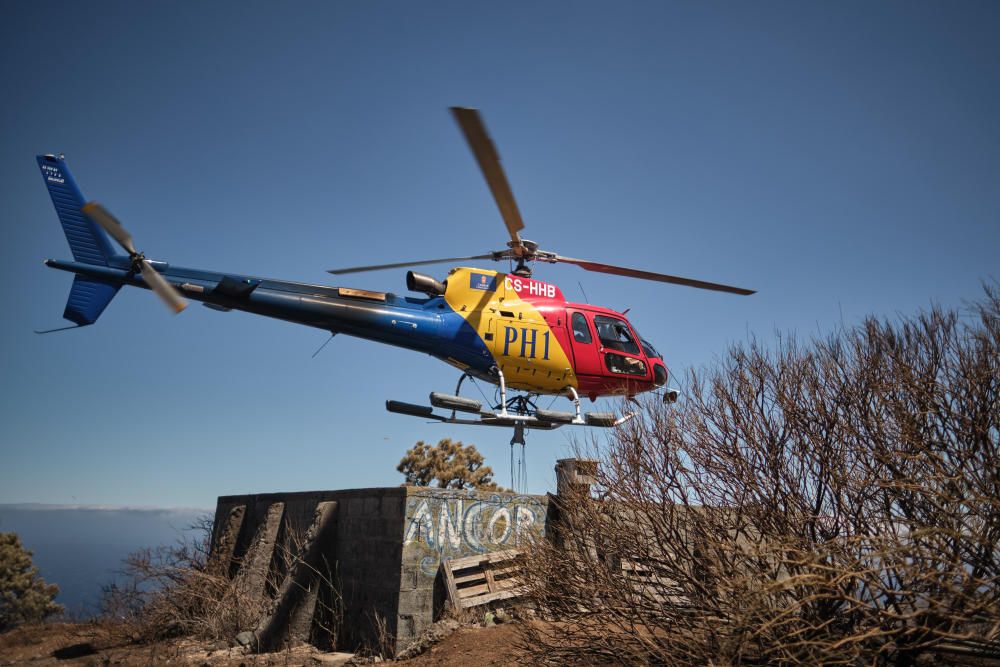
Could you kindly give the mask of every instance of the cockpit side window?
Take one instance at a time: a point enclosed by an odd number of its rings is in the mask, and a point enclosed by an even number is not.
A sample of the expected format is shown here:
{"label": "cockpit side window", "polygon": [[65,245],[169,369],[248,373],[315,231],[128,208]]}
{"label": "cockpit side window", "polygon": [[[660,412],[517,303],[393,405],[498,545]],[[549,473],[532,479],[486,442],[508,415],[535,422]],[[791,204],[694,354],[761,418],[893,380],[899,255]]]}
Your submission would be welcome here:
{"label": "cockpit side window", "polygon": [[592,337],[588,323],[584,314],[576,311],[572,316],[572,325],[574,340],[579,343],[588,344],[592,342]]}
{"label": "cockpit side window", "polygon": [[598,315],[593,317],[599,340],[605,348],[624,352],[628,354],[640,355],[640,349],[627,325],[623,320],[605,316]]}

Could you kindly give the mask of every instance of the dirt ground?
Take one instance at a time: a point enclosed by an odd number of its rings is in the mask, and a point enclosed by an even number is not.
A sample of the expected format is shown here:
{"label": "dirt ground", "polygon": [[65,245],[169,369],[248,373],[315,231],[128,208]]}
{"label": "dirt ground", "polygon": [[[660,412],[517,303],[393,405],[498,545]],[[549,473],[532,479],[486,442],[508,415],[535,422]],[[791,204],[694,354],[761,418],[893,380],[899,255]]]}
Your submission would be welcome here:
{"label": "dirt ground", "polygon": [[[282,666],[337,667],[353,664],[372,664],[368,661],[351,662],[352,655],[347,653],[323,653],[308,645],[280,652],[261,655],[245,654],[242,650],[222,645],[214,646],[182,639],[166,641],[150,645],[138,645],[115,635],[108,626],[92,623],[46,623],[19,628],[0,635],[0,666],[63,667],[91,666],[96,667],[162,665],[174,665],[188,667],[223,667]],[[424,653],[405,661],[374,663],[378,665],[399,665],[403,667],[442,667],[447,666],[510,667],[531,663],[517,648],[518,626],[513,622],[487,627],[462,627],[432,646]],[[942,654],[924,658],[917,664],[959,667],[1000,667],[1000,661],[966,656]]]}
{"label": "dirt ground", "polygon": [[474,665],[478,667],[505,667],[525,664],[525,660],[515,648],[517,628],[514,624],[503,624],[495,626],[462,628],[444,639],[424,653],[409,660],[396,664],[418,667],[433,667],[451,665]]}
{"label": "dirt ground", "polygon": [[[220,644],[213,646],[182,639],[166,641],[150,645],[135,645],[126,638],[118,637],[106,626],[92,623],[47,623],[18,628],[0,635],[0,666],[22,666],[41,667],[170,665],[224,667],[323,665],[334,667],[348,661],[350,654],[322,653],[309,645],[281,652],[262,655],[247,655],[241,650]],[[486,667],[503,667],[524,664],[513,646],[517,630],[511,623],[496,626],[461,628],[421,655],[404,662],[390,663],[418,667],[454,665],[474,665]]]}
{"label": "dirt ground", "polygon": [[215,646],[184,639],[171,640],[148,645],[136,645],[126,638],[116,636],[107,626],[91,623],[45,623],[18,628],[0,635],[0,666],[62,667],[81,666],[117,666],[162,665],[226,667],[254,666],[343,665],[352,655],[323,653],[310,646],[304,646],[281,652],[262,655],[246,655],[242,650],[221,644]]}

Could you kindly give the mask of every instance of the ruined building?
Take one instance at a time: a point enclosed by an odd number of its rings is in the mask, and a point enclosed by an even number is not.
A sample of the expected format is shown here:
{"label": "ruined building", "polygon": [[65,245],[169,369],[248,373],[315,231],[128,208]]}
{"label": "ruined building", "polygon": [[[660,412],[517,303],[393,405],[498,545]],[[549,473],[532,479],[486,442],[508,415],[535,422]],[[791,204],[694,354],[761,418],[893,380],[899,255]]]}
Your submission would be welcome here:
{"label": "ruined building", "polygon": [[[262,494],[219,497],[216,509],[211,556],[248,595],[259,597],[266,611],[249,641],[262,651],[304,641],[326,648],[356,650],[364,646],[401,651],[443,613],[447,591],[439,572],[441,560],[518,547],[530,534],[545,535],[552,497],[417,487],[395,487],[352,490]],[[580,479],[573,461],[565,460],[556,467],[561,486]]]}

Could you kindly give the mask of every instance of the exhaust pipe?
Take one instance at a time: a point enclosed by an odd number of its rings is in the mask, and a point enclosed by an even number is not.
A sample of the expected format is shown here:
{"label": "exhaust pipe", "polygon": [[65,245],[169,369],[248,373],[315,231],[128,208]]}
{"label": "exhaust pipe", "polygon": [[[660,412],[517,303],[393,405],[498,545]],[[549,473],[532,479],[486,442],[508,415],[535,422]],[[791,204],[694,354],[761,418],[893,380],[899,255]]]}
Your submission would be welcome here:
{"label": "exhaust pipe", "polygon": [[421,292],[431,297],[444,295],[446,288],[445,284],[429,276],[411,271],[407,271],[406,280],[407,289],[411,291]]}

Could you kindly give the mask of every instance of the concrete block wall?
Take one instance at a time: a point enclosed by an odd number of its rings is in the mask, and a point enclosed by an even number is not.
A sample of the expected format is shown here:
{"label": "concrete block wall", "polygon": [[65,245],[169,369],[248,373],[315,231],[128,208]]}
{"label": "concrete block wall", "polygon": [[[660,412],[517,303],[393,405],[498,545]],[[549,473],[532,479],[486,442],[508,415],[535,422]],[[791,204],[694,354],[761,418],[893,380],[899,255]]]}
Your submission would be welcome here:
{"label": "concrete block wall", "polygon": [[[333,648],[356,649],[365,645],[377,648],[383,633],[390,638],[390,648],[401,651],[442,613],[446,594],[438,570],[441,559],[516,547],[530,532],[545,533],[548,497],[412,487],[386,488],[225,496],[218,499],[213,532],[213,558],[248,590],[271,601],[269,617],[263,619],[254,634],[260,650],[272,650],[285,644],[305,641],[325,645],[323,610],[336,600],[343,618]],[[338,590],[324,592],[321,578],[303,578],[302,568],[294,566],[294,558],[304,558],[306,551],[322,575],[334,581]]]}
{"label": "concrete block wall", "polygon": [[378,623],[384,623],[386,633],[395,637],[400,578],[398,565],[402,550],[400,539],[406,490],[399,488],[381,489],[370,489],[346,496],[342,504],[336,550],[333,555],[343,603],[343,616],[341,646],[354,649],[365,644],[377,649],[380,641]]}

